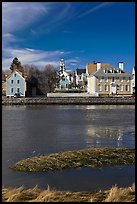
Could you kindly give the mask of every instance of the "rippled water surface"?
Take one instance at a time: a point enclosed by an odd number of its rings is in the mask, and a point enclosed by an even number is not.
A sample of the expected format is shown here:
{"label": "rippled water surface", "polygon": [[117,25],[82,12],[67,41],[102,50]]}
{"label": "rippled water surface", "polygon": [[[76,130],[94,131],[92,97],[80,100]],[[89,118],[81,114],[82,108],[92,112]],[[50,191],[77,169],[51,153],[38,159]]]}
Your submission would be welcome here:
{"label": "rippled water surface", "polygon": [[18,186],[23,185],[31,188],[37,184],[41,187],[47,187],[47,184],[57,189],[64,190],[72,190],[77,191],[82,190],[87,191],[106,188],[116,184],[120,186],[126,186],[131,185],[134,181],[134,166],[130,165],[114,167],[100,168],[102,169],[94,168],[90,168],[72,169],[59,172],[37,173],[20,173],[14,172],[8,168],[16,162],[27,157],[50,153],[81,149],[89,147],[118,147],[135,148],[135,107],[131,105],[119,105],[117,106],[113,105],[79,106],[75,105],[67,106],[47,106],[41,105],[43,106],[3,106],[2,109],[2,185],[7,187],[10,186]]}

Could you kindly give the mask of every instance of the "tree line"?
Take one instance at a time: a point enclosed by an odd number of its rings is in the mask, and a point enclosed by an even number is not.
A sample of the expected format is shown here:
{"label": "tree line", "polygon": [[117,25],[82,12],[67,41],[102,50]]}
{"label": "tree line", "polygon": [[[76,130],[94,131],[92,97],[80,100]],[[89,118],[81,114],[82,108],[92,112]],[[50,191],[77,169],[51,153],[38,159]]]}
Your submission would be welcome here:
{"label": "tree line", "polygon": [[19,61],[17,57],[15,57],[12,62],[10,68],[10,69],[13,73],[14,70],[16,70],[22,73],[22,75],[26,80],[27,91],[27,95],[31,95],[33,90],[35,89],[37,93],[35,94],[38,95],[44,95],[48,92],[54,92],[56,86],[59,82],[59,77],[56,70],[55,70],[54,66],[50,64],[46,65],[43,69],[39,69],[34,65],[26,65],[22,66],[20,61]]}

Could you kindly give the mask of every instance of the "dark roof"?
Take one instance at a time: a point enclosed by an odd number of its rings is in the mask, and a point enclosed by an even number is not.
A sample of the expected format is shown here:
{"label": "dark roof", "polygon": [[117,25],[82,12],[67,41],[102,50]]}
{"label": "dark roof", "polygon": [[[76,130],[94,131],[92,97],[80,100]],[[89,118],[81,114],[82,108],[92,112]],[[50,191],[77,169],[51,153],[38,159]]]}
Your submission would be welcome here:
{"label": "dark roof", "polygon": [[[120,68],[115,67],[111,67],[107,68],[109,67],[105,67],[100,69],[94,73],[94,76],[99,77],[99,76],[102,77],[106,76],[109,77],[114,77],[112,76],[116,77],[118,76],[121,77],[130,77],[133,75],[125,71],[120,69]],[[107,70],[109,72],[106,73],[103,71]],[[111,70],[114,70],[114,73],[111,72]],[[119,69],[121,72],[122,73],[119,73]]]}
{"label": "dark roof", "polygon": [[79,68],[76,69],[77,75],[81,75],[82,73],[86,73],[86,69],[77,69]]}

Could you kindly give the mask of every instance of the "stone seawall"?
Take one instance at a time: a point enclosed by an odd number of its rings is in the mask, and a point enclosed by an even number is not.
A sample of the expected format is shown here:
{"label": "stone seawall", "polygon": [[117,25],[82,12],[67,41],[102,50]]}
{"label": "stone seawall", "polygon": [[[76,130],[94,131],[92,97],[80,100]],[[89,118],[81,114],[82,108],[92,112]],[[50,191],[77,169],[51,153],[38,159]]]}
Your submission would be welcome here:
{"label": "stone seawall", "polygon": [[2,99],[2,105],[38,105],[42,104],[49,105],[72,105],[70,104],[79,105],[134,105],[135,103],[135,99],[130,97],[123,97],[125,98],[119,97],[63,97],[65,98],[61,97],[62,98],[58,97],[38,97],[34,98],[8,98]]}

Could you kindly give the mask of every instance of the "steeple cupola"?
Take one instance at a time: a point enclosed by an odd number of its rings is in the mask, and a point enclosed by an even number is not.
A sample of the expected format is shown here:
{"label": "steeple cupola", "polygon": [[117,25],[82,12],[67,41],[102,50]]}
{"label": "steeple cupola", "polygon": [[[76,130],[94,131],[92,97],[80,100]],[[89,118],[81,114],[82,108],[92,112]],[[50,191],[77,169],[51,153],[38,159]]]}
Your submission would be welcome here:
{"label": "steeple cupola", "polygon": [[64,59],[61,59],[60,62],[60,71],[62,71],[62,74],[65,69],[65,64]]}

